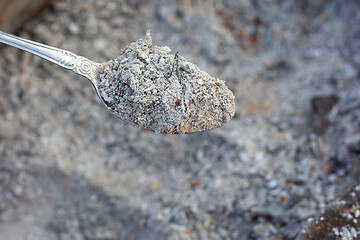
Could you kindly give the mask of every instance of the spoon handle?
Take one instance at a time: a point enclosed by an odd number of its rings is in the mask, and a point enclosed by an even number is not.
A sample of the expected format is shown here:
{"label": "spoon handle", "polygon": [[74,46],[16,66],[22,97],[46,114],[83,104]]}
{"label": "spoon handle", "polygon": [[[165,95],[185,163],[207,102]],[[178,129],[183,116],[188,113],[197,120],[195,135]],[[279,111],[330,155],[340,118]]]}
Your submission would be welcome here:
{"label": "spoon handle", "polygon": [[75,54],[69,51],[64,50],[39,43],[29,40],[24,39],[10,34],[0,31],[0,42],[17,48],[26,51],[43,58],[60,66],[64,68],[72,70],[76,73],[87,78],[94,84],[95,82],[97,72],[100,65],[99,63],[96,63],[84,57]]}

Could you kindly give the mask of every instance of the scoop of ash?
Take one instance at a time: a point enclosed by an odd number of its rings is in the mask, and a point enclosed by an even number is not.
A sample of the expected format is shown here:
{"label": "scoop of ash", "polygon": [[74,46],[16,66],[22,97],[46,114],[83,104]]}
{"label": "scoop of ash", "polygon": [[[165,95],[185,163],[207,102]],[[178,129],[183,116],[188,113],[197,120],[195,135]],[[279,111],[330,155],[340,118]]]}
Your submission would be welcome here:
{"label": "scoop of ash", "polygon": [[169,47],[162,47],[152,46],[150,31],[148,31],[145,38],[140,39],[122,50],[117,59],[110,60],[99,68],[100,78],[99,91],[104,101],[118,117],[127,122],[142,128],[161,133],[180,134],[204,131],[216,128],[228,123],[233,116],[235,107],[233,93],[228,89],[223,81],[213,77],[201,70],[195,65],[187,61],[181,56],[177,54],[171,54]]}

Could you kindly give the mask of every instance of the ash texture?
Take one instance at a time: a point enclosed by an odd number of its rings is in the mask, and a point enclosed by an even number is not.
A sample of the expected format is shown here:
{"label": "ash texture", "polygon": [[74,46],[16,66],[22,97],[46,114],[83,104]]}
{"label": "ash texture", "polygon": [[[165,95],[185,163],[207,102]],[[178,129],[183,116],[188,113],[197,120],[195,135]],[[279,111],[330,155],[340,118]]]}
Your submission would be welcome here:
{"label": "ash texture", "polygon": [[168,47],[161,47],[153,46],[149,30],[146,37],[138,40],[121,51],[117,59],[112,60],[101,67],[99,89],[104,101],[120,119],[140,127],[160,133],[180,134],[198,132],[214,129],[228,123],[234,114],[234,95],[225,85],[224,81],[212,77],[193,64],[188,62],[178,54],[172,55]]}
{"label": "ash texture", "polygon": [[358,185],[346,193],[339,196],[328,204],[328,205],[319,215],[314,218],[309,219],[309,224],[299,237],[298,240],[307,239],[307,240],[330,239],[351,239],[355,240],[360,238],[359,226],[360,216],[360,208],[359,204],[360,200],[360,185]]}
{"label": "ash texture", "polygon": [[68,50],[100,63],[117,58],[119,51],[142,36],[151,28],[153,41],[158,47],[167,45],[210,74],[224,80],[235,97],[235,114],[229,123],[212,131],[181,135],[158,134],[140,129],[120,120],[104,107],[90,83],[85,79],[45,61],[10,47],[0,46],[0,239],[73,240],[97,239],[184,240],[293,240],[302,235],[306,239],[326,236],[330,239],[357,239],[360,231],[359,192],[356,187],[360,182],[360,33],[359,22],[360,2],[356,0],[268,0],[264,1],[244,0],[186,0],[182,1],[158,0],[58,0],[37,19],[28,23],[18,35]]}

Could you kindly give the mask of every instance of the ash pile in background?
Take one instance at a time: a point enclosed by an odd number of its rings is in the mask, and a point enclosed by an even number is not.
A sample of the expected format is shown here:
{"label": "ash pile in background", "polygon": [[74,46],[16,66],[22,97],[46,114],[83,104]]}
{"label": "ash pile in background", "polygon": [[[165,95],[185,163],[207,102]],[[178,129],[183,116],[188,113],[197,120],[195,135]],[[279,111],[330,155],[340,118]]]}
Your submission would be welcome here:
{"label": "ash pile in background", "polygon": [[[120,121],[105,109],[86,80],[40,59],[9,47],[0,47],[0,239],[254,239],[295,239],[299,234],[312,216],[315,222],[324,216],[315,217],[337,194],[349,191],[345,205],[332,208],[334,202],[326,209],[337,209],[354,218],[341,226],[336,222],[327,230],[329,239],[343,238],[354,239],[359,236],[359,222],[355,221],[359,192],[351,189],[359,183],[360,123],[360,87],[359,76],[360,54],[359,2],[355,0],[335,1],[318,0],[314,1],[277,0],[261,1],[169,1],[61,0],[56,2],[36,20],[28,24],[20,35],[78,53],[98,62],[104,62],[116,57],[120,49],[142,36],[146,29],[152,29],[153,41],[160,45],[167,45],[210,74],[226,81],[236,98],[236,114],[229,124],[210,132],[181,136],[158,135],[138,129]],[[301,235],[310,238],[310,232]]]}

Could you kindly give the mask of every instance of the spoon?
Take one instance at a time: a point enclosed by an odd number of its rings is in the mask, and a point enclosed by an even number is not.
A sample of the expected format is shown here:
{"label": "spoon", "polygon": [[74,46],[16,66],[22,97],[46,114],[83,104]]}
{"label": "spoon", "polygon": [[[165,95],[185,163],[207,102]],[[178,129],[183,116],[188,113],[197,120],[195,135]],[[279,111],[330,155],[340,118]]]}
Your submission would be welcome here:
{"label": "spoon", "polygon": [[234,113],[234,94],[225,86],[224,81],[217,79],[198,69],[196,65],[185,61],[183,57],[171,54],[169,47],[153,47],[149,29],[146,36],[131,44],[120,52],[119,57],[106,63],[97,63],[69,51],[28,40],[0,31],[0,42],[34,54],[67,69],[72,70],[76,73],[87,78],[93,85],[99,97],[108,109],[121,119],[135,126],[160,133],[181,134],[205,131],[219,127],[230,121]]}
{"label": "spoon", "polygon": [[97,91],[97,93],[100,97],[98,90],[99,80],[97,71],[101,64],[100,63],[96,63],[84,57],[75,54],[69,51],[53,47],[33,41],[21,38],[4,32],[0,31],[0,42],[17,48],[26,51],[43,58],[64,68],[72,70],[76,73],[87,78],[90,81]]}

